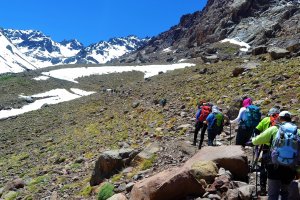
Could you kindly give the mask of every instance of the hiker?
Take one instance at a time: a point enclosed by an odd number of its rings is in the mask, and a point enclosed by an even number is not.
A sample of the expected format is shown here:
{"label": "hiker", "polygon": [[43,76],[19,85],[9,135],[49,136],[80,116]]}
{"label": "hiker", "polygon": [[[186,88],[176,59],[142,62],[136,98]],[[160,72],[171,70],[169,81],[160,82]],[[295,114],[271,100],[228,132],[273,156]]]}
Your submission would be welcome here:
{"label": "hiker", "polygon": [[207,129],[208,135],[208,146],[213,146],[213,142],[218,134],[219,135],[220,135],[223,129],[224,123],[224,117],[220,110],[217,106],[213,106],[212,108],[212,112],[210,113],[206,119],[206,123],[208,127]]}
{"label": "hiker", "polygon": [[291,113],[287,111],[283,111],[279,113],[278,122],[279,124],[271,127],[267,129],[259,135],[253,138],[249,143],[249,145],[261,145],[271,143],[271,147],[269,157],[270,161],[267,165],[268,189],[268,200],[278,200],[280,194],[282,200],[288,199],[288,189],[289,185],[296,176],[296,164],[298,163],[299,139],[300,132],[295,124],[291,123]]}
{"label": "hiker", "polygon": [[231,124],[236,123],[234,124],[238,123],[238,129],[236,137],[236,145],[240,145],[245,146],[246,142],[248,142],[250,139],[253,133],[254,129],[258,124],[260,121],[261,115],[259,107],[252,105],[252,99],[247,97],[246,99],[245,97],[242,103],[242,107],[239,111],[239,113],[236,119],[230,121]]}
{"label": "hiker", "polygon": [[204,138],[204,135],[207,128],[207,124],[205,123],[204,122],[211,111],[211,107],[203,100],[199,103],[198,110],[196,114],[196,121],[194,134],[194,138],[193,145],[196,146],[197,139],[198,133],[200,130],[201,129],[200,139],[199,146],[198,148],[201,149]]}
{"label": "hiker", "polygon": [[[266,195],[267,175],[266,167],[268,160],[270,146],[269,142],[268,144],[265,144],[260,147],[260,151],[262,151],[262,156],[260,170],[260,195],[264,196],[265,195]],[[275,106],[276,107],[272,107],[268,112],[268,116],[261,120],[261,121],[257,126],[254,131],[255,135],[258,135],[263,132],[270,127],[276,125],[278,122],[279,113],[280,113],[279,107]],[[257,156],[259,156],[260,152],[259,152]]]}

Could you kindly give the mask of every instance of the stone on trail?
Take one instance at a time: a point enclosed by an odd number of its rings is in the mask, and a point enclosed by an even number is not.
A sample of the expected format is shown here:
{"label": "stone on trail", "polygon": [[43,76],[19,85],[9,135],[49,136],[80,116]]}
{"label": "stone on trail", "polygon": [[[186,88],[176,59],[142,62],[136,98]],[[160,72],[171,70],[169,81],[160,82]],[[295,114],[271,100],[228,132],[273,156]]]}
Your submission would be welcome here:
{"label": "stone on trail", "polygon": [[132,149],[119,149],[121,150],[116,150],[106,151],[101,154],[96,162],[90,182],[90,185],[93,186],[100,184],[105,178],[110,178],[110,177],[124,168],[125,166],[130,164],[131,160],[135,157],[138,152]]}
{"label": "stone on trail", "polygon": [[135,184],[131,192],[130,200],[170,200],[183,198],[189,195],[202,196],[205,192],[203,186],[196,179],[192,174],[189,169],[185,168],[173,168],[161,172],[151,177],[145,179]]}
{"label": "stone on trail", "polygon": [[195,162],[191,167],[191,171],[194,176],[198,180],[204,179],[205,180],[209,183],[212,183],[215,178],[218,174],[218,169],[215,163],[211,161],[197,161],[199,162]]}
{"label": "stone on trail", "polygon": [[218,167],[222,167],[231,172],[235,180],[239,180],[246,181],[247,179],[249,169],[248,166],[248,162],[246,154],[242,148],[241,146],[233,145],[231,146],[223,146],[213,147],[209,146],[201,148],[195,155],[186,162],[184,166],[188,168],[192,168],[191,167],[195,162],[200,161],[212,161],[216,163]]}
{"label": "stone on trail", "polygon": [[133,161],[133,163],[137,163],[143,160],[147,160],[152,158],[155,154],[156,153],[160,150],[160,145],[157,143],[153,143],[151,144],[144,149],[137,155],[135,157]]}
{"label": "stone on trail", "polygon": [[127,200],[126,196],[122,193],[117,193],[119,194],[116,194],[106,200]]}

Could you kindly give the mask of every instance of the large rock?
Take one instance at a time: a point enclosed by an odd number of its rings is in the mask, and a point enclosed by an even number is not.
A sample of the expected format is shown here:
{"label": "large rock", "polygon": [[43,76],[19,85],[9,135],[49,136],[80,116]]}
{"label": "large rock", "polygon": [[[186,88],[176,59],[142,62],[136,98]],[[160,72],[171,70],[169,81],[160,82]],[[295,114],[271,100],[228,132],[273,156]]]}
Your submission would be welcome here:
{"label": "large rock", "polygon": [[125,166],[130,164],[131,160],[136,156],[138,152],[132,149],[119,149],[121,150],[116,150],[106,151],[101,154],[96,162],[94,170],[90,181],[90,185],[93,186],[100,184],[105,178],[109,178],[113,175],[121,170]]}
{"label": "large rock", "polygon": [[202,179],[206,180],[208,183],[212,183],[215,178],[218,174],[218,169],[215,163],[211,161],[197,161],[199,162],[195,162],[191,167],[191,171],[194,176],[198,180],[200,181]]}
{"label": "large rock", "polygon": [[149,178],[143,180],[135,184],[131,192],[130,200],[167,200],[180,199],[185,197],[189,195],[201,196],[206,192],[200,182],[198,182],[189,169],[185,168],[173,168],[161,172]]}
{"label": "large rock", "polygon": [[268,52],[271,58],[272,59],[274,60],[278,59],[283,58],[290,54],[290,52],[288,50],[277,47],[272,47],[268,49]]}
{"label": "large rock", "polygon": [[124,194],[120,193],[116,194],[106,200],[127,200],[126,196]]}
{"label": "large rock", "polygon": [[258,46],[252,49],[252,55],[259,55],[267,53],[267,47],[265,46]]}
{"label": "large rock", "polygon": [[199,161],[211,161],[215,162],[218,166],[218,167],[222,167],[231,172],[235,180],[241,180],[246,181],[248,176],[248,162],[247,157],[244,151],[241,146],[221,146],[215,147],[207,146],[209,147],[204,147],[200,150],[191,158],[185,163],[184,167],[191,168],[194,164],[195,163]]}
{"label": "large rock", "polygon": [[160,147],[158,143],[153,143],[149,145],[144,149],[137,155],[135,157],[133,161],[133,163],[137,163],[143,160],[147,160],[152,158],[155,154],[156,153],[160,150]]}

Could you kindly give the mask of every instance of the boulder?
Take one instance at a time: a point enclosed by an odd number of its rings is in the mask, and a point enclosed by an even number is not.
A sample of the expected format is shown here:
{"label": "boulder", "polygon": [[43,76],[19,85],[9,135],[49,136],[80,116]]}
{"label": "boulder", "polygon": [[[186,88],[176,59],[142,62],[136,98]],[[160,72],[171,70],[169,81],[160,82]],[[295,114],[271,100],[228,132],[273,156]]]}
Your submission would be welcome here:
{"label": "boulder", "polygon": [[267,47],[265,46],[258,46],[252,49],[252,55],[259,55],[267,53]]}
{"label": "boulder", "polygon": [[237,77],[241,74],[247,70],[243,67],[236,67],[232,72],[233,77]]}
{"label": "boulder", "polygon": [[93,186],[100,184],[105,178],[109,178],[113,175],[121,170],[125,166],[130,164],[131,160],[136,156],[138,152],[132,149],[127,148],[129,149],[124,149],[116,150],[106,151],[101,154],[96,162],[95,167],[93,171],[92,176],[90,181],[90,185]]}
{"label": "boulder", "polygon": [[119,194],[116,194],[106,200],[127,200],[126,196],[122,193],[117,193]]}
{"label": "boulder", "polygon": [[201,59],[204,61],[202,62],[209,63],[215,63],[219,61],[219,59],[218,55],[214,54],[216,55],[205,56],[201,56]]}
{"label": "boulder", "polygon": [[252,194],[255,193],[255,186],[253,185],[246,185],[238,188],[239,194],[240,199],[247,200],[253,199],[252,198]]}
{"label": "boulder", "polygon": [[218,169],[215,163],[211,161],[197,161],[199,162],[195,162],[191,167],[191,171],[194,176],[198,180],[204,179],[205,180],[209,183],[212,183],[217,175],[218,175]]}
{"label": "boulder", "polygon": [[200,182],[198,182],[189,169],[185,168],[176,168],[178,167],[170,169],[161,172],[151,177],[145,179],[135,184],[131,192],[130,200],[136,200],[140,199],[147,200],[167,200],[180,199],[185,197],[189,195],[201,196],[206,192]]}
{"label": "boulder", "polygon": [[237,189],[229,189],[226,194],[226,199],[231,200],[239,200],[240,199],[239,196],[239,190]]}
{"label": "boulder", "polygon": [[195,155],[186,162],[184,166],[188,168],[192,168],[190,167],[195,163],[199,161],[212,161],[216,163],[218,167],[222,167],[231,172],[235,180],[239,180],[246,181],[248,176],[248,162],[247,157],[245,152],[242,148],[241,146],[233,145],[231,146],[223,146],[213,147],[209,146],[201,148]]}
{"label": "boulder", "polygon": [[283,58],[290,54],[290,52],[288,50],[277,47],[272,47],[268,49],[268,52],[272,60],[274,60],[278,59]]}
{"label": "boulder", "polygon": [[133,160],[133,163],[137,163],[143,160],[147,160],[152,158],[155,154],[156,153],[160,150],[160,147],[158,143],[153,143],[149,145],[138,154],[137,154]]}
{"label": "boulder", "polygon": [[300,50],[300,42],[297,40],[294,40],[290,41],[287,45],[286,50],[288,50],[290,52],[296,52]]}

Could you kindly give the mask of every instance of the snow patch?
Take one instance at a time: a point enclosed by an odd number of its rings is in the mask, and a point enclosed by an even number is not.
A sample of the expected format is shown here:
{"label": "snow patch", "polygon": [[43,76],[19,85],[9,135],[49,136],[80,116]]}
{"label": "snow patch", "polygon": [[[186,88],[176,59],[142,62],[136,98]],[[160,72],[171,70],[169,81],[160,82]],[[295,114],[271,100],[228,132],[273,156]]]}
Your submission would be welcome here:
{"label": "snow patch", "polygon": [[165,53],[171,52],[171,48],[169,47],[167,48],[162,50],[162,52],[166,52]]}
{"label": "snow patch", "polygon": [[223,43],[228,42],[233,44],[238,45],[242,47],[243,47],[245,48],[240,48],[240,52],[241,51],[247,52],[251,47],[248,43],[242,41],[238,38],[231,39],[227,38],[228,39],[225,39],[219,42]]}
{"label": "snow patch", "polygon": [[144,73],[144,78],[147,78],[156,75],[160,72],[164,72],[164,73],[170,70],[172,70],[193,66],[195,66],[195,64],[189,63],[176,63],[178,64],[164,65],[155,65],[133,66],[114,66],[92,67],[70,68],[65,68],[41,73],[45,76],[48,76],[59,79],[70,81],[76,83],[78,83],[77,78],[84,77],[92,75],[99,75],[113,73],[119,73],[131,71],[140,71]]}
{"label": "snow patch", "polygon": [[[73,88],[70,90],[75,93],[70,92],[65,89],[57,89],[51,90],[47,92],[42,93],[33,95],[29,97],[35,98],[41,98],[27,105],[26,105],[19,109],[3,110],[0,111],[0,119],[4,119],[22,114],[28,112],[40,109],[44,105],[58,104],[59,103],[68,101],[72,100],[95,93],[96,92],[87,92],[79,89]],[[27,98],[29,96],[19,95],[20,98]]]}

